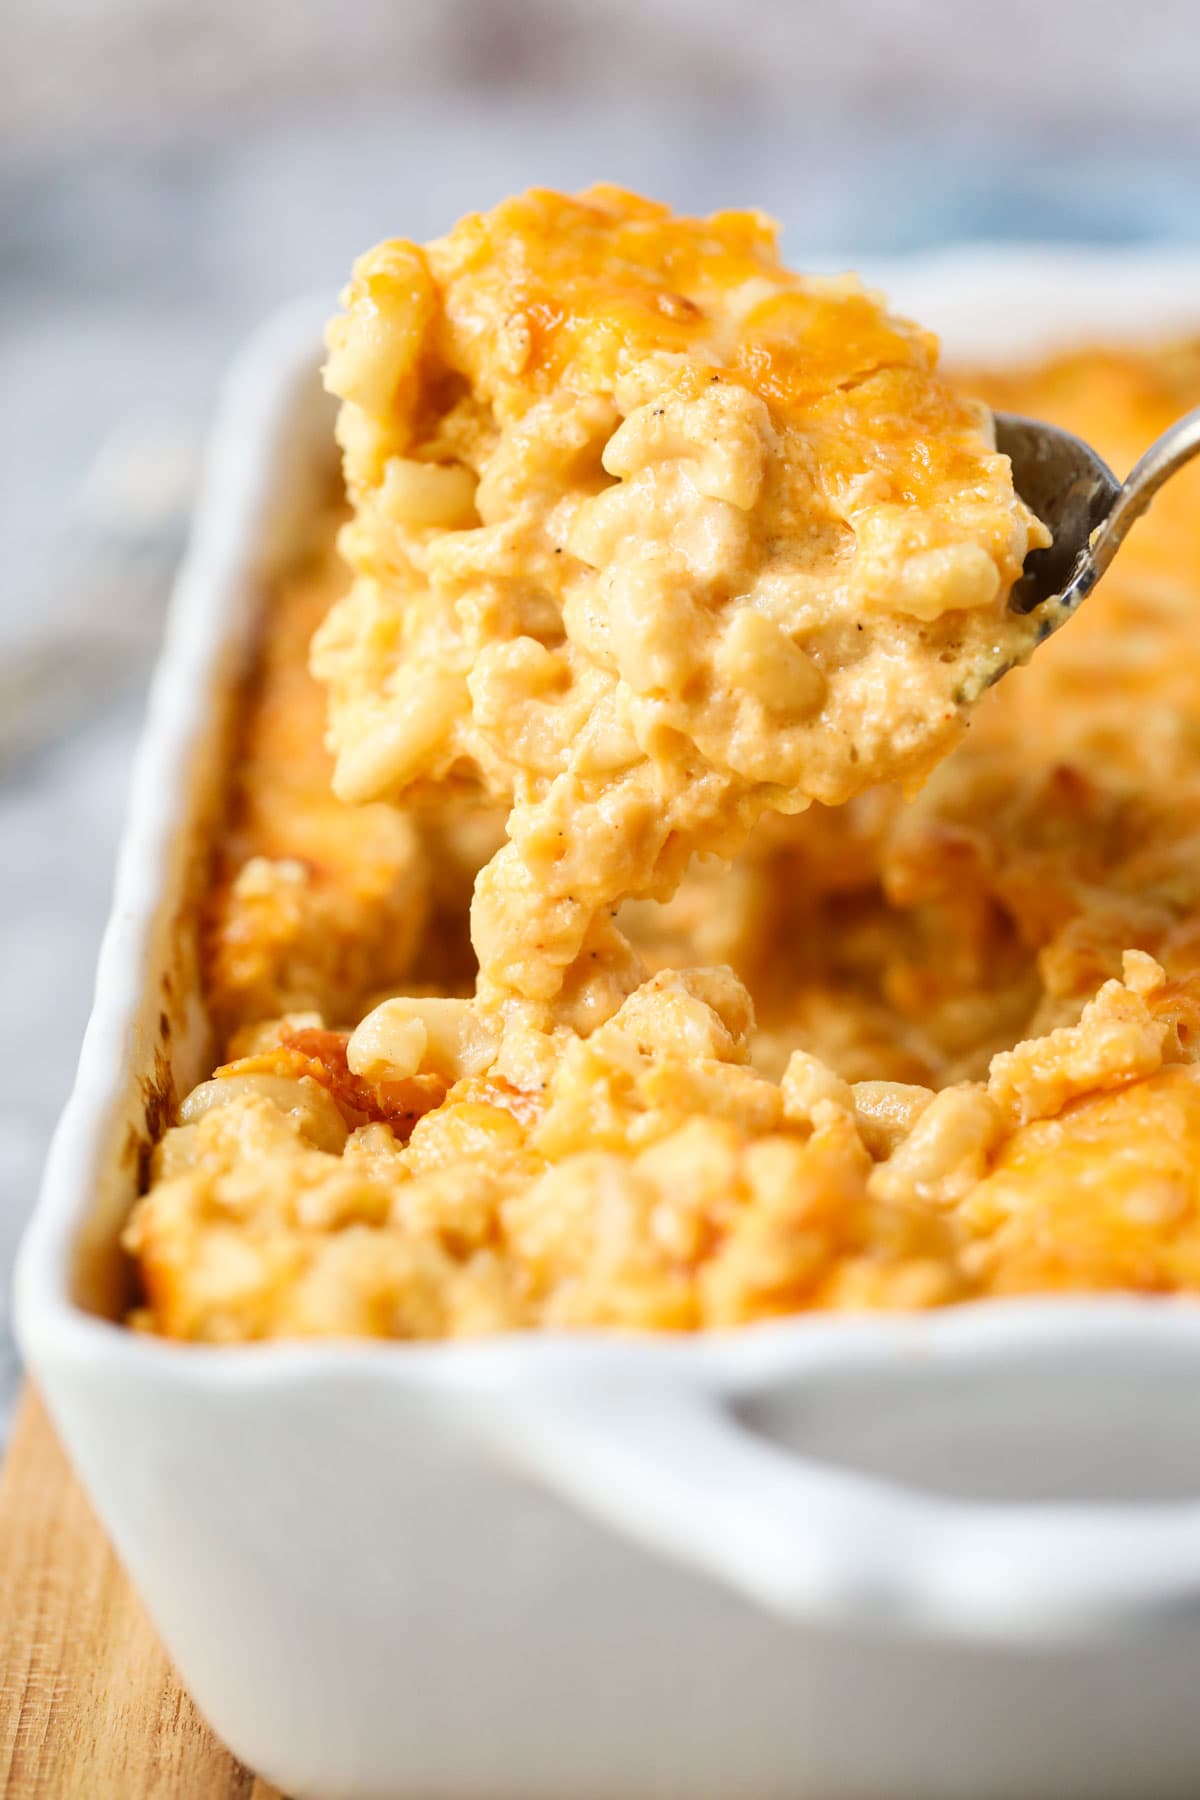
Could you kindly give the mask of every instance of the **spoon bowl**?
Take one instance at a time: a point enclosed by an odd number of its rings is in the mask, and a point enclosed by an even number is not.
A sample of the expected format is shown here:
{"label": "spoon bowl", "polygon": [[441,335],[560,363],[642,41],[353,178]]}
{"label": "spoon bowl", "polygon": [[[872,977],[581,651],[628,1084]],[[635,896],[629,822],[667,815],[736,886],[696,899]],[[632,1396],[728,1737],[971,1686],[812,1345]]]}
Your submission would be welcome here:
{"label": "spoon bowl", "polygon": [[[1146,451],[1122,485],[1095,451],[1075,435],[1046,423],[1003,413],[994,414],[997,449],[1011,459],[1015,490],[1053,535],[1051,546],[1031,552],[1009,601],[1013,610],[1026,615],[1042,608],[1039,642],[1061,626],[1097,583],[1135,520],[1144,512],[1163,483],[1200,450],[1200,411],[1199,407],[1176,422]],[[1002,666],[991,679],[1006,672]]]}
{"label": "spoon bowl", "polygon": [[1020,578],[1011,591],[1009,608],[1024,616],[1050,600],[1062,600],[1070,588],[1081,558],[1085,557],[1093,535],[1110,514],[1122,486],[1097,453],[1079,437],[1041,422],[1016,415],[996,414],[995,423],[997,449],[1011,460],[1014,488],[1052,535],[1050,546],[1029,552]]}

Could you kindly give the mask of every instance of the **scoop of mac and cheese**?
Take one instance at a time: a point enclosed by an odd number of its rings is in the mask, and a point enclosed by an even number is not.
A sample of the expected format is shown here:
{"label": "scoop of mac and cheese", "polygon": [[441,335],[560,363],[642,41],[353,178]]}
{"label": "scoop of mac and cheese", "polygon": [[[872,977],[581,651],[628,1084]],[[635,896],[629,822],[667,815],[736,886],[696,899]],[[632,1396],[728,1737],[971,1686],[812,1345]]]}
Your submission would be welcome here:
{"label": "scoop of mac and cheese", "polygon": [[669,895],[695,852],[734,853],[759,814],[840,802],[882,780],[916,784],[962,733],[972,672],[1026,654],[1034,629],[1005,606],[1028,549],[1045,541],[991,442],[988,414],[954,394],[936,373],[936,343],[849,277],[798,277],[780,263],[773,226],[756,212],[689,219],[610,187],[572,199],[538,190],[474,216],[428,247],[389,241],[361,259],[329,337],[328,385],[343,401],[338,429],[354,516],[342,539],[355,583],[315,639],[314,669],[330,690],[336,793],[350,802],[435,796],[468,786],[510,803],[508,842],[479,877],[472,924],[484,999],[553,1000],[574,966],[612,955],[607,912],[626,895]]}

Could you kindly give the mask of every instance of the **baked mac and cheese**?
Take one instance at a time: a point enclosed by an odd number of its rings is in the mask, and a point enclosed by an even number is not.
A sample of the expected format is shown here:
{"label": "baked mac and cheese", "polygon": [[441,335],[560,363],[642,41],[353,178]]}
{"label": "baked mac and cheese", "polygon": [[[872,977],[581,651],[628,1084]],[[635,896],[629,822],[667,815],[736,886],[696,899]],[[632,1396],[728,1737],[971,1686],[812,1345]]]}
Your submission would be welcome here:
{"label": "baked mac and cheese", "polygon": [[[145,1289],[139,1325],[206,1342],[307,1334],[446,1336],[539,1325],[691,1330],[818,1308],[911,1307],[1031,1290],[1200,1289],[1200,495],[1200,471],[1178,476],[1073,624],[982,700],[963,738],[962,673],[1010,641],[1003,596],[1036,532],[988,444],[986,415],[941,384],[928,341],[854,286],[786,276],[756,215],[689,222],[606,189],[574,201],[533,194],[429,247],[387,246],[361,263],[330,357],[354,516],[341,535],[349,578],[330,546],[280,585],[269,612],[206,909],[207,993],[224,1060],[184,1103],[125,1236]],[[1200,349],[1087,351],[1029,371],[967,373],[962,391],[1078,430],[1120,469],[1200,394]]]}

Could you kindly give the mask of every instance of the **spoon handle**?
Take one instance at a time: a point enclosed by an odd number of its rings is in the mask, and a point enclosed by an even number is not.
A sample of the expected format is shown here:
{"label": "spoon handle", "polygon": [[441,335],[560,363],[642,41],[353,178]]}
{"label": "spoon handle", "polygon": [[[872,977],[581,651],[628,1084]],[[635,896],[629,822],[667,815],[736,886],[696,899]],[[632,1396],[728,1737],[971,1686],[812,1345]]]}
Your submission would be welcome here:
{"label": "spoon handle", "polygon": [[1175,472],[1200,451],[1200,410],[1199,406],[1178,420],[1147,449],[1128,476],[1103,522],[1094,535],[1087,557],[1090,577],[1089,588],[1103,574],[1134,522],[1143,514],[1160,488]]}

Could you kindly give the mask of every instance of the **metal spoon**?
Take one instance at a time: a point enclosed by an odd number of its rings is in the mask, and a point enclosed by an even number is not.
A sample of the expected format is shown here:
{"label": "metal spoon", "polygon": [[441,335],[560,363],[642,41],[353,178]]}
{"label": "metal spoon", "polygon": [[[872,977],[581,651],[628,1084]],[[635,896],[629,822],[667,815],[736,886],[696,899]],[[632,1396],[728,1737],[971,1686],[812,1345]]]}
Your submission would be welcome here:
{"label": "metal spoon", "polygon": [[1043,607],[1044,637],[1060,627],[1089,593],[1108,566],[1133,523],[1140,517],[1164,482],[1200,450],[1200,411],[1199,407],[1173,424],[1142,456],[1122,486],[1092,448],[1071,433],[1040,422],[1009,414],[995,414],[997,449],[1011,459],[1014,488],[1052,533],[1051,546],[1030,553],[1009,600],[1012,610],[1025,615]]}
{"label": "metal spoon", "polygon": [[[1200,450],[1200,411],[1199,407],[1175,422],[1140,458],[1123,486],[1093,449],[1074,434],[1039,421],[1004,413],[993,414],[997,449],[1011,459],[1014,488],[1053,535],[1049,547],[1030,552],[1010,597],[1010,610],[1025,616],[1039,610],[1036,635],[1019,662],[1065,622],[1100,579],[1133,523],[1144,512],[1163,483]],[[962,704],[973,704],[983,692],[1017,664],[998,650],[973,669],[956,696]]]}

